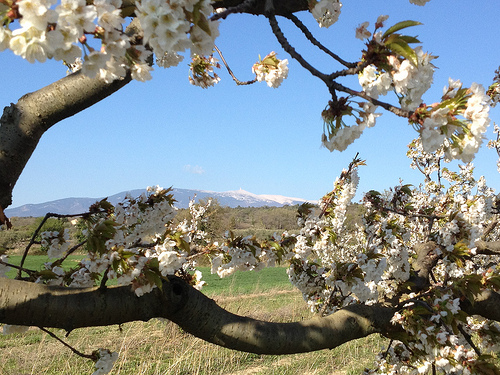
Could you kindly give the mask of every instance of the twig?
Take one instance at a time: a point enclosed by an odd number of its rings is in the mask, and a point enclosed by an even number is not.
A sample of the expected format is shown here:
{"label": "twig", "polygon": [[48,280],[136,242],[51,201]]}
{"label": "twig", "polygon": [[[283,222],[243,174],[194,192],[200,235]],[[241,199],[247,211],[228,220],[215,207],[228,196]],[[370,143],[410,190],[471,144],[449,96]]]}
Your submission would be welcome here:
{"label": "twig", "polygon": [[37,271],[25,268],[0,260],[0,264],[2,264],[8,267],[15,268],[13,269],[18,269],[19,271],[27,273],[30,277],[31,276],[37,272]]}
{"label": "twig", "polygon": [[[92,214],[103,213],[106,211],[98,211],[96,212],[88,212],[76,214],[65,214],[47,213],[44,217],[31,238],[30,241],[26,247],[24,252],[20,263],[20,267],[23,267],[25,261],[29,251],[33,244],[38,243],[35,239],[39,233],[41,229],[45,223],[49,218],[58,218],[81,217]],[[16,276],[16,280],[21,278],[21,271],[20,269]]]}
{"label": "twig", "polygon": [[357,63],[350,63],[344,60],[335,53],[331,51],[318,41],[304,24],[294,14],[290,14],[285,16],[292,21],[296,26],[296,27],[300,29],[306,37],[311,43],[343,65],[350,69],[353,69],[357,67]]}
{"label": "twig", "polygon": [[329,79],[327,75],[319,71],[306,61],[290,44],[285,37],[279,26],[275,16],[272,14],[268,14],[267,17],[269,21],[272,30],[278,41],[281,45],[284,50],[293,58],[299,62],[302,67],[309,71],[312,75],[317,77],[323,80],[329,87]]}
{"label": "twig", "polygon": [[242,81],[238,80],[230,68],[222,54],[222,53],[219,48],[215,45],[214,46],[215,50],[216,50],[220,57],[228,72],[236,83],[238,85],[248,85],[257,82],[257,79],[254,79],[250,81]]}
{"label": "twig", "polygon": [[458,324],[458,328],[459,330],[462,334],[469,345],[471,346],[478,356],[481,356],[481,352],[477,346],[474,343],[470,335],[464,330],[462,325]]}
{"label": "twig", "polygon": [[53,265],[61,265],[68,257],[70,255],[80,247],[84,245],[87,241],[88,240],[84,240],[71,248],[66,252],[64,256],[54,262],[53,261]]}
{"label": "twig", "polygon": [[68,348],[74,353],[84,358],[90,359],[94,361],[96,360],[96,359],[95,355],[91,355],[85,354],[81,352],[74,348],[56,335],[43,327],[38,327],[38,328],[52,337],[61,343]]}
{"label": "twig", "polygon": [[375,105],[381,106],[383,108],[401,117],[410,118],[413,113],[412,111],[404,110],[398,107],[396,107],[388,103],[383,102],[371,97],[364,92],[357,91],[344,86],[334,81],[329,82],[333,88],[338,91],[345,92],[351,95],[360,97]]}

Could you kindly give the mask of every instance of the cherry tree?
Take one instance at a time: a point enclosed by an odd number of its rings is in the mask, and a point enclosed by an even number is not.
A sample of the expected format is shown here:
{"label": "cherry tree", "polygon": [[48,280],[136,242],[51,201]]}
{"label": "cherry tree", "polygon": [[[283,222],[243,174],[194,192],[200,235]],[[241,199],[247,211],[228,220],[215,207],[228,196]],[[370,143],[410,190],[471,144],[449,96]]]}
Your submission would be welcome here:
{"label": "cherry tree", "polygon": [[[289,354],[337,347],[343,343],[376,333],[391,339],[391,344],[378,358],[371,373],[499,373],[494,360],[500,333],[498,305],[500,301],[498,198],[483,178],[474,178],[472,160],[484,141],[490,121],[489,110],[499,100],[500,72],[486,88],[476,82],[469,87],[451,78],[441,97],[430,104],[421,99],[432,83],[436,57],[425,50],[412,31],[420,22],[409,20],[390,25],[385,15],[357,26],[355,36],[365,42],[358,61],[347,61],[318,41],[295,13],[307,11],[326,29],[341,17],[342,3],[337,0],[296,0],[276,2],[269,0],[223,0],[212,3],[205,0],[62,0],[0,0],[3,23],[0,32],[0,49],[8,49],[30,62],[63,61],[69,69],[69,75],[5,108],[0,123],[0,221],[6,229],[11,224],[2,211],[12,203],[12,190],[43,134],[56,123],[87,108],[128,85],[132,80],[149,81],[153,65],[168,68],[190,57],[189,83],[206,89],[221,80],[215,69],[225,67],[237,85],[264,83],[276,89],[288,75],[288,62],[273,51],[250,67],[256,77],[250,81],[239,81],[215,44],[219,23],[242,12],[266,17],[275,37],[292,59],[325,84],[330,99],[321,115],[324,122],[322,144],[330,151],[343,151],[369,127],[386,111],[394,113],[415,128],[417,137],[407,151],[412,167],[422,172],[421,186],[399,185],[383,192],[369,191],[362,200],[365,211],[362,225],[353,229],[346,226],[346,210],[355,196],[363,160],[357,155],[336,180],[333,189],[317,206],[306,204],[298,209],[299,235],[285,232],[261,242],[251,237],[236,237],[229,231],[222,243],[216,243],[202,230],[207,206],[190,205],[191,219],[175,222],[174,197],[169,190],[151,186],[141,197],[129,197],[115,206],[103,199],[78,216],[85,229],[85,241],[72,245],[66,232],[39,233],[52,261],[37,271],[23,267],[34,241],[27,246],[20,267],[10,264],[7,255],[0,256],[0,276],[10,267],[17,269],[17,279],[0,278],[0,319],[5,333],[24,331],[29,327],[73,329],[157,318],[168,319],[199,338],[228,348],[262,354]],[[294,323],[271,323],[231,314],[199,291],[204,284],[195,263],[200,256],[211,257],[212,272],[224,277],[238,271],[251,271],[286,263],[290,282],[298,288],[317,318]],[[279,26],[281,17],[291,21],[311,43],[341,67],[336,71],[323,73],[298,52]],[[94,361],[97,375],[109,372],[118,354],[100,348],[86,357]],[[66,272],[61,266],[68,255],[85,245],[88,252],[77,268]],[[342,77],[357,76],[359,87],[344,85]],[[453,159],[464,163],[454,172],[445,164]],[[409,0],[416,6],[424,6],[427,0]],[[499,150],[498,138],[487,145]],[[116,280],[119,286],[108,286],[109,280]]]}

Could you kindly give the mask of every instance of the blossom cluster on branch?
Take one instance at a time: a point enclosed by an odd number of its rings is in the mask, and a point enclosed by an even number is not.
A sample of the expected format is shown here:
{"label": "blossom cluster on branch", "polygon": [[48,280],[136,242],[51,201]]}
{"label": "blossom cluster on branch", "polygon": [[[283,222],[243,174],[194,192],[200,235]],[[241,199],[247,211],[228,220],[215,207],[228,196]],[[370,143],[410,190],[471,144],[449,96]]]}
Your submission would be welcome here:
{"label": "blossom cluster on branch", "polygon": [[[299,289],[311,310],[323,316],[355,304],[392,306],[396,311],[392,319],[394,331],[382,332],[392,343],[378,358],[375,369],[366,373],[394,374],[398,373],[419,374],[437,370],[458,374],[483,374],[488,369],[494,369],[500,326],[486,317],[469,315],[466,310],[480,293],[500,290],[499,250],[483,245],[499,240],[498,218],[500,203],[483,178],[474,179],[471,161],[481,145],[490,120],[489,109],[500,97],[500,73],[488,89],[474,82],[468,89],[458,80],[450,79],[439,102],[427,105],[422,98],[433,82],[434,55],[424,52],[419,40],[400,31],[420,24],[414,21],[402,21],[382,31],[388,16],[379,16],[371,33],[368,21],[356,28],[356,37],[366,42],[359,62],[349,63],[322,46],[292,13],[287,16],[311,41],[344,67],[328,75],[318,71],[293,49],[279,27],[270,7],[265,14],[277,39],[288,54],[327,85],[332,98],[322,113],[324,124],[323,144],[330,150],[345,150],[366,128],[374,126],[381,108],[408,119],[421,136],[410,144],[408,154],[412,167],[421,171],[425,180],[421,186],[400,185],[384,192],[370,191],[364,195],[362,224],[347,225],[348,209],[355,195],[359,179],[357,170],[365,163],[357,156],[335,181],[333,190],[322,198],[318,206],[304,203],[298,210],[299,234],[284,232],[262,242],[251,236],[241,238],[228,231],[222,242],[216,244],[203,229],[207,205],[190,204],[190,219],[177,222],[173,196],[169,189],[151,188],[138,198],[128,196],[116,207],[103,199],[79,217],[85,240],[72,247],[67,232],[38,232],[51,260],[38,271],[10,264],[6,255],[0,256],[0,277],[11,267],[18,268],[18,277],[26,281],[73,288],[96,286],[105,289],[111,280],[130,287],[138,298],[160,287],[174,274],[196,288],[203,287],[202,275],[195,267],[199,256],[209,257],[213,271],[223,278],[237,271],[254,271],[284,263],[291,283]],[[207,89],[221,79],[214,69],[221,66],[213,55],[220,19],[232,13],[228,8],[213,16],[212,4],[206,0],[144,0],[133,2],[118,0],[0,0],[0,50],[9,49],[31,62],[53,59],[65,61],[71,71],[80,70],[85,74],[109,82],[128,76],[141,81],[150,79],[154,53],[158,66],[166,67],[178,65],[184,52],[190,50],[190,83]],[[270,87],[277,88],[288,75],[288,59],[280,60],[273,51],[251,67],[257,81],[265,81]],[[309,1],[311,12],[322,28],[336,23],[343,4],[338,0]],[[109,372],[117,355],[101,348],[92,358],[96,363],[96,375]],[[84,246],[87,256],[74,268],[65,271],[62,265],[69,254]],[[344,86],[336,80],[346,76],[358,76],[361,92]],[[456,172],[442,166],[443,162],[456,159],[465,163]],[[6,325],[3,332],[18,332],[27,328]],[[380,100],[394,93],[398,106]],[[140,33],[126,31],[138,20]],[[429,0],[409,0],[412,4],[423,5]],[[500,150],[498,139],[488,145]],[[232,73],[219,50],[222,63]]]}
{"label": "blossom cluster on branch", "polygon": [[[347,210],[355,196],[359,178],[356,170],[365,163],[357,157],[335,181],[333,190],[322,198],[318,206],[308,204],[300,205],[297,216],[301,229],[296,235],[285,232],[263,241],[250,237],[236,237],[230,231],[221,243],[213,242],[202,229],[207,205],[190,204],[191,218],[180,222],[175,221],[174,198],[167,189],[151,188],[138,198],[127,197],[123,203],[113,206],[105,200],[98,202],[82,218],[88,255],[77,267],[65,272],[60,265],[72,250],[58,233],[50,232],[41,235],[51,255],[58,254],[60,258],[45,264],[42,270],[30,270],[29,277],[34,282],[73,287],[106,286],[109,280],[116,279],[119,284],[130,285],[138,297],[160,287],[167,276],[176,275],[198,288],[202,287],[201,273],[195,270],[198,256],[209,256],[213,272],[223,278],[237,271],[255,271],[280,264],[288,264],[287,273],[292,284],[299,289],[311,310],[325,316],[352,304],[387,304],[398,308],[391,322],[400,329],[394,338],[391,331],[383,333],[395,341],[378,359],[377,368],[368,373],[424,373],[433,367],[448,373],[481,374],[485,366],[495,366],[488,356],[494,357],[500,333],[498,324],[483,317],[467,315],[462,306],[475,302],[473,297],[486,290],[498,291],[500,287],[499,253],[489,253],[477,245],[479,241],[496,241],[500,234],[498,226],[498,202],[494,191],[487,186],[484,178],[474,179],[472,164],[462,165],[456,173],[440,165],[446,155],[443,148],[432,154],[425,151],[419,139],[411,143],[408,154],[414,167],[422,171],[426,182],[421,186],[400,185],[384,192],[369,191],[363,199],[363,223],[347,225]],[[0,258],[0,273],[9,265],[6,255]],[[17,327],[5,326],[5,333],[18,331]]]}
{"label": "blossom cluster on branch", "polygon": [[[31,62],[53,59],[65,61],[71,72],[78,70],[91,77],[99,77],[108,83],[130,74],[133,79],[144,81],[150,79],[154,53],[158,67],[177,66],[183,59],[183,53],[189,50],[192,59],[189,78],[190,83],[206,89],[220,81],[220,76],[213,70],[221,65],[213,56],[215,48],[220,53],[214,43],[218,35],[219,15],[231,13],[206,0],[144,0],[132,2],[119,0],[74,1],[38,0],[1,0],[0,13],[3,21],[0,30],[0,50],[9,49]],[[320,73],[293,49],[279,29],[276,19],[268,16],[274,33],[287,52],[313,74],[325,81],[333,96],[322,114],[325,126],[321,143],[331,151],[344,150],[369,127],[373,127],[381,113],[376,112],[379,106],[406,118],[420,131],[426,151],[432,151],[444,144],[449,159],[460,159],[465,162],[471,161],[482,142],[482,138],[489,123],[488,107],[498,96],[498,82],[486,90],[475,82],[470,89],[462,88],[459,81],[451,81],[440,102],[429,105],[422,102],[422,95],[432,86],[435,56],[411,45],[421,43],[416,37],[400,34],[401,30],[421,24],[414,21],[400,22],[382,31],[389,16],[383,15],[377,18],[373,32],[368,30],[369,22],[363,22],[356,30],[356,37],[366,41],[366,47],[359,62],[349,63],[329,51],[332,57],[347,68],[330,74]],[[280,60],[273,51],[251,67],[256,80],[245,82],[265,81],[270,87],[277,88],[288,75],[288,59]],[[309,1],[309,10],[321,27],[329,27],[337,21],[343,4],[338,0]],[[361,92],[340,85],[336,79],[349,75],[358,75]],[[382,96],[386,96],[393,91],[397,98],[398,106],[379,101]],[[327,51],[307,30],[306,37],[316,45]],[[295,24],[304,31],[304,27],[296,17],[289,15]],[[127,30],[136,20],[140,31]],[[423,5],[429,1],[412,0],[412,4]],[[242,84],[234,76],[225,60],[221,58],[237,83]],[[346,92],[348,96],[338,96],[336,92]],[[455,120],[458,114],[464,120]]]}

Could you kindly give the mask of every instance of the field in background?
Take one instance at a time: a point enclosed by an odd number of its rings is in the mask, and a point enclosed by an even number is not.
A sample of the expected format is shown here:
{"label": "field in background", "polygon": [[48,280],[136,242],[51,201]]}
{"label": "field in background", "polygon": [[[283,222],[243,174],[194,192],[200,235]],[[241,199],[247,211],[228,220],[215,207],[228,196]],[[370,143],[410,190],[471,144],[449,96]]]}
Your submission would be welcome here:
{"label": "field in background", "polygon": [[[89,354],[97,348],[106,348],[119,353],[119,358],[110,374],[132,375],[229,374],[245,375],[252,374],[326,374],[330,375],[351,374],[360,374],[364,368],[372,365],[374,357],[386,342],[381,338],[374,336],[346,344],[339,348],[311,353],[281,356],[258,355],[238,352],[207,343],[184,332],[175,324],[154,319],[148,322],[133,322],[118,326],[76,329],[65,340],[76,349]],[[293,288],[289,282],[284,268],[265,269],[259,272],[241,272],[221,280],[207,268],[202,268],[204,278],[208,284],[203,291],[226,309],[235,313],[264,320],[283,322],[302,320],[311,317],[299,292]],[[36,328],[31,328],[27,334],[0,336],[0,374],[11,375],[35,374],[40,375],[74,375],[91,374],[95,370],[91,362],[76,356],[54,339]],[[61,330],[54,330],[61,338],[66,334]],[[35,257],[32,262],[44,261]]]}

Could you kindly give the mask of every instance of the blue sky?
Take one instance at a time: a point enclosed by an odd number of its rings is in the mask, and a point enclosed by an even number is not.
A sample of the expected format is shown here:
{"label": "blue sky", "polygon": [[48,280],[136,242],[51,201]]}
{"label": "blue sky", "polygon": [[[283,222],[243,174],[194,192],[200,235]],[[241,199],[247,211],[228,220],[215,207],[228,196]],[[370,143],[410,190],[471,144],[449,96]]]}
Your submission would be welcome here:
{"label": "blue sky", "polygon": [[[274,50],[280,58],[290,58],[290,76],[279,89],[271,89],[263,83],[238,88],[224,70],[219,71],[222,81],[215,87],[205,90],[190,85],[187,78],[187,59],[176,68],[164,69],[156,67],[151,82],[133,82],[117,93],[85,111],[54,126],[43,137],[15,187],[12,207],[69,197],[100,197],[131,189],[143,188],[149,185],[219,191],[243,189],[256,194],[276,194],[314,200],[331,190],[334,179],[358,151],[368,164],[360,170],[360,191],[383,190],[399,183],[401,177],[405,183],[418,184],[421,180],[418,172],[410,170],[405,147],[417,134],[404,120],[387,113],[344,152],[330,152],[319,146],[322,127],[321,113],[330,98],[326,87],[291,59],[279,46],[263,16],[233,15],[220,24],[221,34],[216,43],[240,80],[252,79],[251,66],[259,58]],[[449,77],[460,79],[468,86],[473,81],[489,85],[500,63],[499,32],[495,26],[500,15],[498,0],[483,0],[472,7],[470,0],[433,0],[424,7],[413,6],[406,0],[358,0],[344,2],[339,22],[328,29],[320,29],[310,14],[304,12],[300,17],[323,43],[347,60],[354,61],[360,57],[363,43],[355,37],[355,27],[366,20],[372,24],[381,13],[390,15],[387,26],[409,18],[425,24],[408,30],[408,34],[420,36],[424,50],[438,56],[433,86],[423,99],[430,103],[438,101]],[[5,106],[65,75],[66,68],[57,62],[32,65],[7,51],[0,54],[1,104]],[[340,67],[310,45],[283,18],[279,20],[291,44],[317,67],[327,73]],[[496,170],[496,153],[484,146],[476,160],[478,176],[484,174],[492,187],[498,187],[500,179]],[[499,109],[491,111],[492,121],[498,120]],[[353,87],[359,89],[357,81],[350,80]]]}

